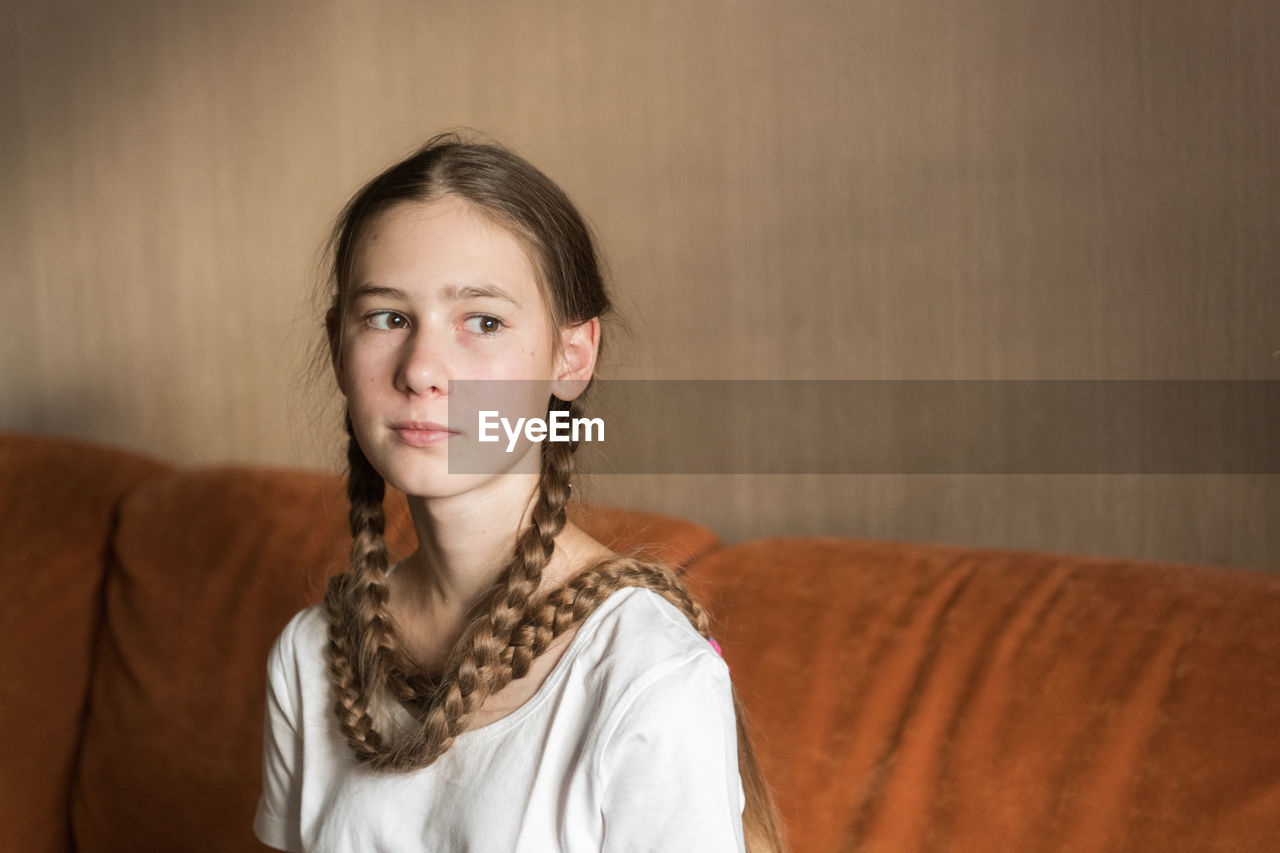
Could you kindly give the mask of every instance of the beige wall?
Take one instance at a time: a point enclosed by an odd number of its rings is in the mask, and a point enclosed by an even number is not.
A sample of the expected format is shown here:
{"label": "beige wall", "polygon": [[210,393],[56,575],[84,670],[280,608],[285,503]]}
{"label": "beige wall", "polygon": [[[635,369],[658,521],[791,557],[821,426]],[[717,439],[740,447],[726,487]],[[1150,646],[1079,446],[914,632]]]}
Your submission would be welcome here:
{"label": "beige wall", "polygon": [[[3,284],[0,288],[0,427],[89,437],[188,464],[240,462],[337,468],[337,414],[328,388],[304,384],[307,350],[318,328],[306,302],[326,224],[358,183],[440,127],[471,125],[514,146],[566,186],[599,230],[631,335],[615,339],[607,375],[618,377],[779,378],[1280,379],[1280,157],[1280,6],[1268,2],[1157,0],[766,2],[684,0],[540,2],[5,1],[0,59]],[[789,532],[986,544],[1280,568],[1280,476],[922,476],[610,478],[594,483],[595,496],[701,519],[730,540]]]}

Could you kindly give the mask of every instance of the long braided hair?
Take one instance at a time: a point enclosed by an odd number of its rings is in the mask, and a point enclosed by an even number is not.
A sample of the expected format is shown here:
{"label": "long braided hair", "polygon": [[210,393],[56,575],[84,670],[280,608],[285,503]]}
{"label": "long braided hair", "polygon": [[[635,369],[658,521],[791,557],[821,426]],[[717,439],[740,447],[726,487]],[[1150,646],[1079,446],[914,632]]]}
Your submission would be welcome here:
{"label": "long braided hair", "polygon": [[[351,545],[350,568],[330,579],[325,598],[329,624],[327,659],[337,721],[357,760],[377,770],[410,770],[426,767],[447,751],[488,697],[529,672],[532,662],[559,636],[583,620],[614,591],[640,585],[657,592],[683,612],[700,635],[709,637],[708,617],[678,577],[662,564],[618,556],[596,563],[540,599],[534,598],[565,523],[577,443],[543,442],[540,475],[530,524],[518,534],[514,550],[436,676],[418,670],[401,650],[389,606],[388,559],[383,504],[386,483],[362,452],[347,416]],[[330,239],[332,298],[329,315],[343,316],[355,253],[365,227],[379,214],[398,204],[456,196],[521,238],[530,251],[555,329],[606,316],[610,307],[590,233],[574,206],[558,187],[528,162],[497,145],[467,142],[450,133],[432,138],[417,151],[375,177],[346,204]],[[739,769],[745,792],[744,829],[750,853],[784,850],[776,809],[755,758],[735,692]],[[389,702],[408,710],[416,724],[394,735],[377,712]],[[579,417],[579,403],[550,398],[548,409]],[[341,346],[330,326],[330,351]]]}

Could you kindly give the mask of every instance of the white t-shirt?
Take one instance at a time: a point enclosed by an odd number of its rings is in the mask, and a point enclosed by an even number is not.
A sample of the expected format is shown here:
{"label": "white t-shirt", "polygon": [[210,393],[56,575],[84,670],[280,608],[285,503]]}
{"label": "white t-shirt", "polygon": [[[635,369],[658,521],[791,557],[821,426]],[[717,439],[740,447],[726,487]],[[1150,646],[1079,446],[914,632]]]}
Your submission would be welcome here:
{"label": "white t-shirt", "polygon": [[649,589],[625,588],[614,593],[588,617],[536,694],[509,716],[461,735],[435,763],[418,771],[378,773],[357,764],[334,717],[326,668],[327,620],[321,604],[300,611],[284,629],[269,655],[263,786],[253,826],[260,841],[288,851],[485,853],[575,851],[743,851],[744,796],[738,772],[735,724],[728,667],[674,606]]}

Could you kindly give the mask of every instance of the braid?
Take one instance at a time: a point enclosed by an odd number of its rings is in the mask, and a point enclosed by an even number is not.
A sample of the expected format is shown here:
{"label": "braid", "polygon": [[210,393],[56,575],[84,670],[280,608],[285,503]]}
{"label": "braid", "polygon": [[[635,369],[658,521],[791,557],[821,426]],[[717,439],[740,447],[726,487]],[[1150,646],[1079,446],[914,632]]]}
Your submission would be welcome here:
{"label": "braid", "polygon": [[384,741],[374,727],[371,710],[374,698],[384,687],[396,656],[395,636],[387,604],[389,595],[386,579],[388,555],[385,537],[385,515],[382,504],[386,486],[381,476],[373,469],[357,444],[349,416],[346,420],[349,465],[348,492],[351,507],[348,521],[354,538],[350,550],[351,568],[329,580],[325,601],[329,619],[328,670],[335,694],[334,712],[351,747],[359,759],[370,760],[385,752]]}
{"label": "braid", "polygon": [[[702,636],[710,636],[707,616],[675,574],[662,565],[629,558],[610,558],[586,570],[536,604],[531,603],[565,524],[576,443],[549,443],[543,446],[540,482],[530,524],[517,538],[514,554],[479,607],[480,616],[467,628],[445,664],[443,676],[433,678],[401,664],[388,602],[385,515],[381,505],[386,485],[360,449],[347,417],[352,568],[330,580],[326,601],[329,618],[329,671],[335,694],[334,712],[357,758],[376,768],[413,769],[427,766],[447,750],[486,699],[526,673],[555,638],[587,618],[612,592],[631,585],[652,589],[682,611]],[[374,725],[371,707],[384,692],[402,703],[419,720],[419,726],[397,744],[386,744]],[[566,409],[572,419],[578,406],[553,399],[551,410]]]}
{"label": "braid", "polygon": [[684,583],[665,565],[632,558],[609,558],[580,573],[566,584],[549,594],[537,607],[530,610],[528,617],[513,635],[508,654],[516,679],[527,673],[534,659],[544,653],[555,638],[585,619],[605,600],[617,590],[626,587],[644,587],[656,592],[680,610],[702,637],[710,637],[709,620],[703,608],[693,599]]}
{"label": "braid", "polygon": [[[429,696],[408,697],[406,704],[420,721],[418,729],[395,746],[383,759],[373,759],[373,766],[412,770],[428,765],[451,747],[454,740],[488,697],[506,687],[514,677],[508,645],[515,630],[526,620],[528,609],[554,551],[556,538],[564,528],[576,443],[547,443],[542,447],[540,483],[529,526],[518,535],[513,556],[480,606],[482,616],[473,621],[453,650],[445,666],[445,674]],[[571,418],[575,415],[575,404],[553,399],[549,410],[567,410]],[[406,677],[405,685],[415,692]]]}

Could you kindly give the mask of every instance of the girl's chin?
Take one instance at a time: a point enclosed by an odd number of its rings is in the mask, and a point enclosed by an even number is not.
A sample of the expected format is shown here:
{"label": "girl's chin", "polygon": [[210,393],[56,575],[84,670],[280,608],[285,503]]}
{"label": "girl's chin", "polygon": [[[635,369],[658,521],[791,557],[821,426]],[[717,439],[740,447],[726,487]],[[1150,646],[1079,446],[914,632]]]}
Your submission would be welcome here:
{"label": "girl's chin", "polygon": [[[388,485],[407,495],[423,498],[449,498],[473,491],[500,492],[506,487],[520,491],[529,487],[529,480],[539,478],[540,462],[537,445],[525,448],[524,452],[510,455],[505,453],[467,454],[468,447],[460,446],[452,452],[442,452],[446,447],[418,448],[399,445],[384,448],[372,462]],[[459,471],[450,474],[450,464]]]}
{"label": "girl's chin", "polygon": [[451,498],[470,493],[488,492],[502,489],[506,485],[516,488],[524,488],[528,486],[531,479],[537,479],[535,474],[444,474],[427,477],[406,477],[384,478],[389,485],[408,496],[427,500]]}
{"label": "girl's chin", "polygon": [[480,484],[476,481],[482,479],[473,475],[452,475],[442,473],[429,476],[402,476],[384,477],[387,483],[408,496],[423,498],[440,498],[451,497],[471,491]]}

